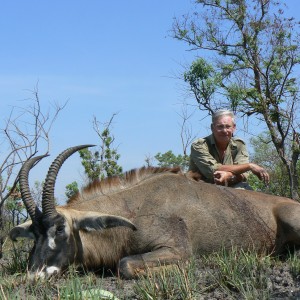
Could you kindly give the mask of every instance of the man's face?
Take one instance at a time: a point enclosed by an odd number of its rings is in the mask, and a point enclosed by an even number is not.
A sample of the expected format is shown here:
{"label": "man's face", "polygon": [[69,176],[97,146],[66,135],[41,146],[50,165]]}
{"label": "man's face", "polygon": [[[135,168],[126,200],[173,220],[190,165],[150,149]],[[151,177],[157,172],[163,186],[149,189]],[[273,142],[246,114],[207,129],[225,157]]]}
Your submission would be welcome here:
{"label": "man's face", "polygon": [[231,117],[229,116],[222,116],[215,120],[215,123],[211,126],[214,137],[218,145],[219,144],[223,143],[221,144],[229,143],[230,139],[232,138],[233,134],[235,131],[236,127]]}

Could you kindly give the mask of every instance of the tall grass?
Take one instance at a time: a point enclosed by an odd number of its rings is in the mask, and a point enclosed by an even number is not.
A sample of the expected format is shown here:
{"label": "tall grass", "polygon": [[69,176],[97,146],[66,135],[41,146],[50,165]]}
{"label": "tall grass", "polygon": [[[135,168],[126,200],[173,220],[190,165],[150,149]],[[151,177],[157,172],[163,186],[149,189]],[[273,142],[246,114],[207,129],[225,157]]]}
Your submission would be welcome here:
{"label": "tall grass", "polygon": [[260,256],[252,252],[246,252],[242,250],[233,249],[230,251],[222,250],[219,252],[209,256],[205,257],[206,263],[213,267],[212,277],[214,278],[216,285],[231,295],[239,295],[244,299],[252,300],[261,299],[269,299],[270,295],[268,287],[269,281],[269,271],[272,264],[272,259],[268,256]]}
{"label": "tall grass", "polygon": [[291,251],[293,252],[289,252],[286,260],[289,266],[290,270],[290,271],[292,275],[295,279],[300,279],[300,258],[299,260],[300,255],[299,251]]}
{"label": "tall grass", "polygon": [[186,263],[179,262],[177,265],[167,266],[161,266],[161,270],[158,272],[148,271],[146,276],[140,276],[139,280],[134,287],[137,295],[139,295],[140,299],[150,300],[167,299],[185,299],[189,300],[194,298],[197,293],[197,284],[195,274],[195,265],[193,261],[192,262]]}

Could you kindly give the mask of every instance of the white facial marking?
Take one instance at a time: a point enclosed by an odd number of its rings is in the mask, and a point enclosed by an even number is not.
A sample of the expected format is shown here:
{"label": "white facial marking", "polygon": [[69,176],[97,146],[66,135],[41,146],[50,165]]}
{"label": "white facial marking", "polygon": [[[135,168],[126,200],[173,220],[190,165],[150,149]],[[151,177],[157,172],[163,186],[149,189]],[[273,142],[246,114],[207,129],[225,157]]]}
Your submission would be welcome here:
{"label": "white facial marking", "polygon": [[[55,225],[50,228],[49,229],[47,233],[48,239],[48,244],[49,248],[53,250],[57,248],[56,247],[55,239],[57,232],[56,234],[57,226]],[[65,232],[69,235],[70,230],[67,225],[65,228]]]}
{"label": "white facial marking", "polygon": [[60,268],[53,266],[49,267],[47,267],[46,270],[47,275],[51,275],[55,273],[59,273],[60,272]]}
{"label": "white facial marking", "polygon": [[28,279],[31,281],[35,281],[39,279],[44,280],[44,279],[49,277],[54,274],[59,273],[61,269],[59,267],[51,266],[50,267],[46,267],[46,271],[44,267],[42,270],[36,272],[32,272],[28,273]]}
{"label": "white facial marking", "polygon": [[48,237],[48,245],[50,249],[54,250],[56,248],[55,239],[53,237],[49,236]]}

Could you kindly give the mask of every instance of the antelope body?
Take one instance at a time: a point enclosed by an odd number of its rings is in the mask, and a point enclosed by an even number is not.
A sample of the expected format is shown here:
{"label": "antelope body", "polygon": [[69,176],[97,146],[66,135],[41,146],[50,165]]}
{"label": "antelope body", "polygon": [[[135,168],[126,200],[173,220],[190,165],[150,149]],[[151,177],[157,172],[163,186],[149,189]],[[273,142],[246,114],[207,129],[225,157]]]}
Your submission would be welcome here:
{"label": "antelope body", "polygon": [[90,269],[98,269],[102,267],[117,268],[123,277],[131,278],[140,273],[143,274],[147,268],[158,268],[163,265],[175,263],[180,260],[189,258],[193,254],[210,253],[224,247],[229,249],[233,246],[262,252],[278,254],[284,250],[287,244],[300,245],[300,204],[288,198],[278,197],[252,191],[234,189],[193,180],[176,169],[144,168],[126,173],[123,178],[111,178],[91,184],[68,202],[65,206],[55,207],[54,200],[54,185],[58,171],[65,159],[85,145],[67,149],[55,159],[49,170],[44,187],[42,205],[42,212],[33,204],[28,185],[28,172],[40,157],[32,159],[25,164],[20,173],[20,183],[23,200],[32,220],[14,228],[10,233],[10,237],[14,240],[19,237],[35,238],[35,245],[29,257],[29,270],[32,276],[46,276],[63,270],[70,264],[81,264]]}

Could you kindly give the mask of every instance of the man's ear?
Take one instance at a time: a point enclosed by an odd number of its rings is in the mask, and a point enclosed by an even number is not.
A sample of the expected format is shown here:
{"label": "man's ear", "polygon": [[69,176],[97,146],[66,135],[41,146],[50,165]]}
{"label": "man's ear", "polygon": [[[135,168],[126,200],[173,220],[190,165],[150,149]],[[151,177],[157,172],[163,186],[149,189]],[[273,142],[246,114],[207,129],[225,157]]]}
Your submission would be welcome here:
{"label": "man's ear", "polygon": [[236,124],[234,124],[233,127],[232,135],[233,137],[236,130]]}

